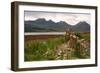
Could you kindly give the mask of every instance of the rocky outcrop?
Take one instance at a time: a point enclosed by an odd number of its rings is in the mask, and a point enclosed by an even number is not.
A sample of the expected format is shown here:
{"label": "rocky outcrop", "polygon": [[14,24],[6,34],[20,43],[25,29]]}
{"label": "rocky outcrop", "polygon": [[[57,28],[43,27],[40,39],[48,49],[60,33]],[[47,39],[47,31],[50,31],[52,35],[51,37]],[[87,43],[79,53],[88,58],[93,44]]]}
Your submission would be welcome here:
{"label": "rocky outcrop", "polygon": [[79,58],[88,58],[86,57],[90,56],[90,42],[86,41],[88,40],[82,39],[81,39],[77,36],[76,36],[74,32],[70,30],[67,30],[65,36],[65,41],[67,42],[61,45],[57,46],[55,50],[57,54],[57,58],[55,59],[72,59],[70,58],[74,55],[75,57],[75,55]]}

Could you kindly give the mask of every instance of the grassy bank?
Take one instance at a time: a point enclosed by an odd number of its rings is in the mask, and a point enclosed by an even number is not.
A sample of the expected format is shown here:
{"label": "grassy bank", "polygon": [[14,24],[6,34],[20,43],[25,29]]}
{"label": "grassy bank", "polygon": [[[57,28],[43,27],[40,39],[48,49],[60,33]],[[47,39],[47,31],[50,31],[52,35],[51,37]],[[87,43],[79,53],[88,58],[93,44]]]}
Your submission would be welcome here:
{"label": "grassy bank", "polygon": [[[55,54],[54,50],[56,47],[57,46],[64,43],[65,42],[64,37],[61,37],[57,38],[52,38],[45,40],[35,40],[29,41],[25,43],[25,59],[26,61],[39,60],[50,60],[51,58],[51,60],[55,59]],[[47,52],[47,56],[46,54]]]}
{"label": "grassy bank", "polygon": [[[75,45],[76,48],[74,48],[75,50],[63,52],[62,51],[63,50],[58,51],[57,53],[56,49],[58,50],[61,48],[58,49],[56,48],[59,46],[63,44],[67,44],[65,41],[65,36],[61,36],[59,37],[44,39],[40,39],[28,41],[26,41],[24,46],[25,48],[24,53],[25,51],[24,60],[27,61],[36,61],[51,60],[57,60],[58,58],[62,60],[63,59],[80,59],[78,58],[82,59],[83,57],[83,59],[91,57],[90,56],[89,53],[90,55],[90,50],[86,51],[84,51],[84,49],[87,50],[87,49],[83,48],[83,50],[80,50],[81,48],[80,47],[80,43],[75,43],[76,47]],[[77,34],[74,34],[80,38],[78,39],[85,39],[86,41],[90,41],[90,34],[75,33]],[[59,53],[60,51],[63,53],[60,53],[60,56]],[[80,56],[82,55],[80,54],[86,54],[84,55]],[[68,57],[69,56],[71,57]]]}

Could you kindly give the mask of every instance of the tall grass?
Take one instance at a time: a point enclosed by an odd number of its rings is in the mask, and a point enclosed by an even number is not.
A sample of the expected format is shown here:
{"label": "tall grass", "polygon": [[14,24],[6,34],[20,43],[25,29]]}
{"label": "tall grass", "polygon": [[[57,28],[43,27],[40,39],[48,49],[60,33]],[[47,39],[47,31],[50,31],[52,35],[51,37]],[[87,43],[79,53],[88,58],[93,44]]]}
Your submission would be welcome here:
{"label": "tall grass", "polygon": [[[65,36],[61,36],[61,37],[52,38],[44,39],[40,39],[28,41],[25,42],[25,47],[24,45],[25,48],[24,53],[25,51],[24,60],[27,61],[36,61],[51,60],[56,60],[57,58],[58,57],[62,60],[63,59],[83,59],[91,57],[90,56],[90,49],[85,48],[81,48],[80,46],[80,43],[75,43],[75,48],[73,48],[74,50],[68,52],[68,51],[63,54],[63,51],[61,55],[62,56],[58,56],[57,55],[58,52],[55,51],[56,47],[63,44],[67,44],[66,39],[65,41]],[[90,34],[88,34],[76,33],[75,35],[79,37],[80,41],[81,39],[85,39],[85,41],[90,41]],[[65,54],[67,57],[65,58],[64,58]],[[69,55],[70,57],[67,56]]]}
{"label": "tall grass", "polygon": [[65,42],[64,37],[60,37],[58,38],[52,38],[44,40],[34,40],[26,42],[25,43],[25,61],[29,61],[38,60],[51,60],[55,59],[55,55],[56,55],[54,50],[56,47],[57,46],[64,43]]}

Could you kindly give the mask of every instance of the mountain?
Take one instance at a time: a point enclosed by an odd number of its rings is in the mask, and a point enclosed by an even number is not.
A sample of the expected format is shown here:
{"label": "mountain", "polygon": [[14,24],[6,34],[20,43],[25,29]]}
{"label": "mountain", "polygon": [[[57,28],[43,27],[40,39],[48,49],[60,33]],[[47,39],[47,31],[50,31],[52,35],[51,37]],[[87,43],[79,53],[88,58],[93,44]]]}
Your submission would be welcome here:
{"label": "mountain", "polygon": [[40,19],[39,19],[32,21],[24,21],[25,24],[24,29],[25,27],[25,32],[48,32],[52,31],[50,32],[55,31],[56,32],[57,30],[57,32],[61,31],[62,32],[66,30],[67,29],[72,29],[74,31],[87,32],[91,31],[90,30],[90,25],[84,21],[82,22],[80,22],[73,26],[63,21],[62,21],[55,23],[54,21],[50,20],[48,20],[48,21],[42,18]]}
{"label": "mountain", "polygon": [[74,25],[72,29],[75,31],[88,32],[90,31],[90,26],[87,22],[83,21],[84,22],[80,22],[75,25]]}

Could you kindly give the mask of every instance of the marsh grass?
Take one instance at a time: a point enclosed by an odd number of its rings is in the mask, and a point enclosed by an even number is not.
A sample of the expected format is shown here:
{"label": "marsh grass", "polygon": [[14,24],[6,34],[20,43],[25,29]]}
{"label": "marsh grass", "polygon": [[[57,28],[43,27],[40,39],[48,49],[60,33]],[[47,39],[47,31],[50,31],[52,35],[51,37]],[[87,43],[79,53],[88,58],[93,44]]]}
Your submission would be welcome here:
{"label": "marsh grass", "polygon": [[[55,52],[56,47],[62,44],[66,43],[65,38],[65,36],[61,36],[61,37],[52,38],[44,39],[37,39],[35,40],[25,41],[24,47],[25,47],[24,53],[25,53],[24,57],[24,61],[37,61],[52,60],[57,60],[57,56],[58,58],[57,53],[58,52]],[[69,58],[65,58],[68,59],[83,59],[91,57],[90,56],[90,49],[87,51],[85,51],[84,47],[83,50],[83,54],[86,54],[82,56],[81,53],[82,55],[82,50],[81,52],[80,48],[81,50],[80,45],[79,43],[75,43],[76,45],[76,47],[74,51],[70,51],[71,57]],[[86,41],[90,41],[90,34],[84,34],[76,33],[75,35],[79,37],[79,39],[85,39]],[[58,59],[62,60],[64,59],[64,56],[65,54],[68,55],[68,52],[64,54],[61,55],[61,58]]]}
{"label": "marsh grass", "polygon": [[52,38],[44,40],[34,40],[26,42],[25,43],[25,61],[39,60],[54,60],[55,59],[55,55],[56,55],[54,51],[55,47],[59,45],[64,43],[65,42],[64,37],[61,37],[57,38]]}

